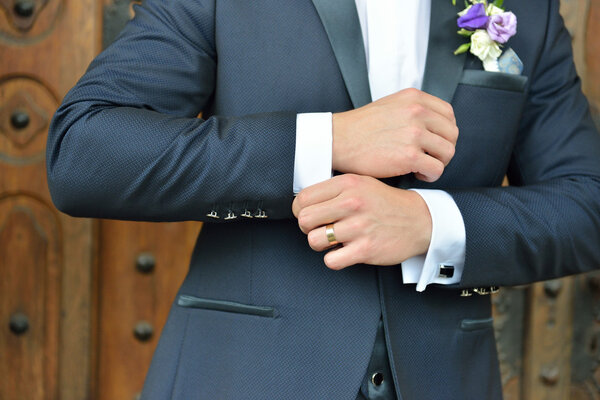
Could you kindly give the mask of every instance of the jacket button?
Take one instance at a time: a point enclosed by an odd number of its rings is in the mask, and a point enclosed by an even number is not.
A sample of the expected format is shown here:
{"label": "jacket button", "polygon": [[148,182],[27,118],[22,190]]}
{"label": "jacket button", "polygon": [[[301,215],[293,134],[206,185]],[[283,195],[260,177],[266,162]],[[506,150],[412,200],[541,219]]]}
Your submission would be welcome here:
{"label": "jacket button", "polygon": [[384,377],[383,373],[379,372],[375,372],[371,377],[371,381],[376,387],[380,386],[383,382],[384,381]]}
{"label": "jacket button", "polygon": [[252,214],[251,213],[248,209],[245,209],[243,213],[241,215],[242,217],[249,218],[253,218]]}
{"label": "jacket button", "polygon": [[256,218],[262,219],[266,219],[268,217],[265,211],[259,208],[254,216]]}
{"label": "jacket button", "polygon": [[210,218],[218,219],[220,218],[216,210],[212,209],[208,214],[205,215]]}

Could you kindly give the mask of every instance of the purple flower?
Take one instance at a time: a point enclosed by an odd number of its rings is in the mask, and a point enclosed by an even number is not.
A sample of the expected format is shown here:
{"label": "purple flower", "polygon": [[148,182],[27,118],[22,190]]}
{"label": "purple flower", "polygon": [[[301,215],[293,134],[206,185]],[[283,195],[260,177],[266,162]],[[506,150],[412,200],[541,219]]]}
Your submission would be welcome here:
{"label": "purple flower", "polygon": [[468,30],[485,29],[488,22],[489,17],[486,15],[486,11],[483,3],[476,3],[468,9],[466,13],[458,18],[457,23],[459,28],[462,28]]}
{"label": "purple flower", "polygon": [[506,43],[510,37],[516,34],[517,23],[517,19],[515,15],[511,12],[504,12],[500,14],[489,16],[489,22],[487,28],[488,33],[492,39],[499,43]]}

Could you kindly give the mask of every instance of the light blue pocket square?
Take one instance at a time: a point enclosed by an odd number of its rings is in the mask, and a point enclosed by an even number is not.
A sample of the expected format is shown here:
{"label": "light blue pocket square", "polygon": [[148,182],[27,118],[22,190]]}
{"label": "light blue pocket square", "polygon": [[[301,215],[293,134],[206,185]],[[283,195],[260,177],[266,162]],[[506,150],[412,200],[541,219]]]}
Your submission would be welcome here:
{"label": "light blue pocket square", "polygon": [[499,58],[498,61],[499,71],[505,73],[513,74],[517,75],[521,75],[523,70],[523,63],[519,58],[516,53],[512,48],[507,48],[504,52]]}

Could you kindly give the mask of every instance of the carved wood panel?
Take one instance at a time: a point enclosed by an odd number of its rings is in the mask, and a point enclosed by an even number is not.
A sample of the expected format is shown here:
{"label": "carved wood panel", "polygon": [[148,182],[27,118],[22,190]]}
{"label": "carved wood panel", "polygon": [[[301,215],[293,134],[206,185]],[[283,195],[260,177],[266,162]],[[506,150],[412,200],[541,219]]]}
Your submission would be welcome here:
{"label": "carved wood panel", "polygon": [[63,8],[63,1],[59,0],[0,0],[0,35],[7,43],[16,44],[32,44],[45,38],[51,34],[57,23]]}
{"label": "carved wood panel", "polygon": [[58,383],[58,349],[61,264],[62,255],[59,244],[60,234],[58,219],[56,213],[45,204],[34,197],[23,195],[8,195],[0,200],[0,265],[2,265],[2,278],[0,282],[0,319],[5,322],[9,329],[0,329],[0,347],[3,351],[0,360],[0,398],[8,400],[56,398]]}
{"label": "carved wood panel", "polygon": [[90,374],[90,326],[92,246],[92,227],[90,221],[70,218],[60,213],[53,207],[47,187],[45,165],[45,144],[49,122],[61,98],[83,72],[98,49],[97,7],[95,0],[0,0],[0,277],[0,400],[42,399],[80,400],[88,397]]}
{"label": "carved wood panel", "polygon": [[0,159],[10,165],[24,166],[38,164],[44,160],[46,140],[46,133],[53,113],[59,104],[58,98],[47,85],[34,78],[16,75],[6,78],[0,82]]}
{"label": "carved wood panel", "polygon": [[571,383],[570,400],[600,400],[600,394],[600,274],[596,272],[575,278],[574,291],[573,336],[571,362]]}

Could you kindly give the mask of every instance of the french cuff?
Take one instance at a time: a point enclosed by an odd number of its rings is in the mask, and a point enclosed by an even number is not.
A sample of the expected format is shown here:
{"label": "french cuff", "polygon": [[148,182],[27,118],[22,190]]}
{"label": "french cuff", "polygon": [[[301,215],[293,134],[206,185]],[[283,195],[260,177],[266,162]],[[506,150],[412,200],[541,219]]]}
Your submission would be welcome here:
{"label": "french cuff", "polygon": [[407,284],[416,283],[416,291],[423,292],[427,286],[432,283],[446,285],[454,284],[460,282],[464,266],[466,242],[466,237],[464,223],[461,213],[453,199],[448,193],[440,190],[410,189],[420,194],[428,206],[432,220],[432,234],[429,249],[426,254],[413,257],[402,263],[403,282]]}
{"label": "french cuff", "polygon": [[296,140],[294,170],[293,189],[295,195],[303,189],[314,184],[324,181],[332,177],[332,113],[303,113],[297,114],[296,125]]}

